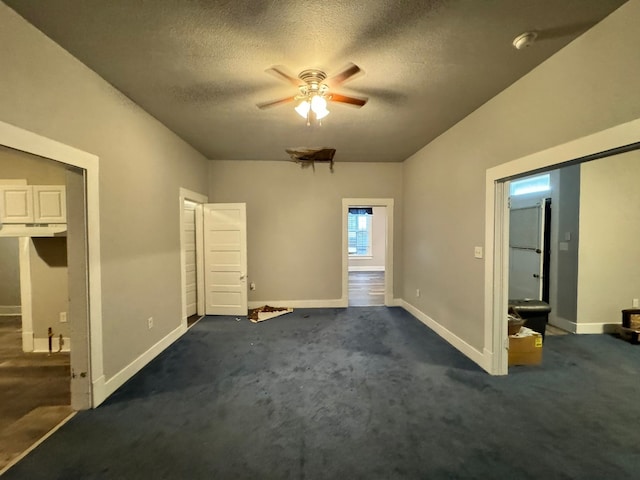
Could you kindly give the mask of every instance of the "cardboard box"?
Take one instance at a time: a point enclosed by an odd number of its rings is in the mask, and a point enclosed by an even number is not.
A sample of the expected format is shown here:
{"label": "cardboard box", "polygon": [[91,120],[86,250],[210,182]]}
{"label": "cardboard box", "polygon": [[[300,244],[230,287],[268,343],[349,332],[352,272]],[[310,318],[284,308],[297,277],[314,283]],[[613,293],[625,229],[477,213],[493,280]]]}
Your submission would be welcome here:
{"label": "cardboard box", "polygon": [[517,365],[538,365],[542,363],[542,348],[543,344],[542,335],[536,332],[530,330],[527,332],[521,332],[521,334],[509,336],[508,366]]}

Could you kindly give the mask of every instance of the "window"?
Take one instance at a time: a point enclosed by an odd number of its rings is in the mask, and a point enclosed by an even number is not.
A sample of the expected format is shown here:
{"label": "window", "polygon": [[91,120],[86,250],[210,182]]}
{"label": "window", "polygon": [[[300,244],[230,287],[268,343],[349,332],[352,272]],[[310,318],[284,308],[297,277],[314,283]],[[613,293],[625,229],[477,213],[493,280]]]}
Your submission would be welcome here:
{"label": "window", "polygon": [[551,190],[550,179],[550,174],[544,174],[513,181],[510,183],[510,195],[513,196],[521,195],[538,192],[543,192]]}
{"label": "window", "polygon": [[372,208],[349,208],[348,221],[348,252],[350,256],[371,256],[371,232]]}

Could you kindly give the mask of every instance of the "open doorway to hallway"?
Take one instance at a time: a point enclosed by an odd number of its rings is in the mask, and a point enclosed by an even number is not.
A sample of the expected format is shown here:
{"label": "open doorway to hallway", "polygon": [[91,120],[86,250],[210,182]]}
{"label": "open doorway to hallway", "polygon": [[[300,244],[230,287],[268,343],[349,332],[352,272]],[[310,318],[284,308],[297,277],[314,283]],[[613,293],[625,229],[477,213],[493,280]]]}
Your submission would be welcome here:
{"label": "open doorway to hallway", "polygon": [[348,253],[349,306],[385,306],[386,239],[387,217],[387,206],[349,206],[347,225]]}

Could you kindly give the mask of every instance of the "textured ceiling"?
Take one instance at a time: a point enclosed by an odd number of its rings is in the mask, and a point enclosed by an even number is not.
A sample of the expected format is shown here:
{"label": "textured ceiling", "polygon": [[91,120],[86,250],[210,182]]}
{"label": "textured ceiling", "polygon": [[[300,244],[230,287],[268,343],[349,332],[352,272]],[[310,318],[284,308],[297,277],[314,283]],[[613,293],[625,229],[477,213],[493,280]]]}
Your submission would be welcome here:
{"label": "textured ceiling", "polygon": [[[237,160],[287,159],[285,147],[322,146],[337,148],[335,161],[402,161],[421,148],[624,3],[623,0],[269,0],[3,0],[16,11],[209,158]],[[331,113],[320,127],[307,127],[289,104],[259,111],[255,104],[296,94],[295,87],[264,72],[273,65],[282,65],[294,76],[306,68],[321,68],[331,76],[351,62],[358,64],[364,72],[335,90],[343,94],[369,97],[369,103],[360,109],[340,104],[330,104]],[[518,52],[511,44],[514,37],[528,29],[540,32],[537,44]]]}

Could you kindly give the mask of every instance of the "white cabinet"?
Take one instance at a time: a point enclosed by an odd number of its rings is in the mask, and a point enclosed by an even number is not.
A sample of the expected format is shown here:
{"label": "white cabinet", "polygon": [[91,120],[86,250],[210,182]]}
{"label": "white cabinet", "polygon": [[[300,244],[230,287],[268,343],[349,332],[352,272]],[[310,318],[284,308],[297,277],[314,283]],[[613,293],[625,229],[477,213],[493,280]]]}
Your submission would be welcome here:
{"label": "white cabinet", "polygon": [[0,186],[0,218],[2,222],[7,224],[14,223],[33,223],[34,219],[33,212],[33,187],[25,185],[8,185],[6,186]]}
{"label": "white cabinet", "polygon": [[62,224],[66,223],[66,191],[65,186],[55,185],[48,186],[32,185],[0,185],[0,218],[3,224]]}
{"label": "white cabinet", "polygon": [[34,223],[66,223],[66,191],[64,186],[33,186],[34,219]]}

